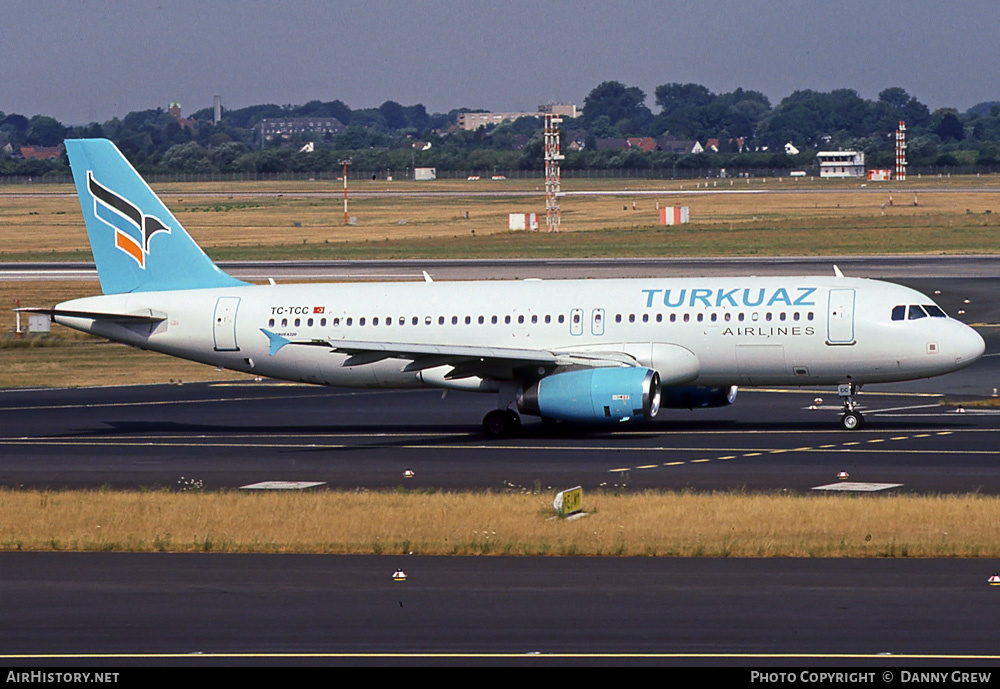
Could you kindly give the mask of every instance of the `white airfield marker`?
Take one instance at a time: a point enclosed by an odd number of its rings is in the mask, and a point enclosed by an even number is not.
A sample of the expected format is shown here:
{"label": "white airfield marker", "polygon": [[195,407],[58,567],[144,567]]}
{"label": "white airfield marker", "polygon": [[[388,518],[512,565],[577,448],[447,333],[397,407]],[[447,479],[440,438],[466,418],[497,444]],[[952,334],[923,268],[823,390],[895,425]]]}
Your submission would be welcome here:
{"label": "white airfield marker", "polygon": [[265,481],[246,485],[239,488],[242,490],[303,490],[320,486],[325,485],[325,482],[287,481]]}
{"label": "white airfield marker", "polygon": [[815,487],[811,490],[845,491],[856,492],[874,492],[903,486],[905,484],[895,483],[879,483],[857,482],[839,482]]}

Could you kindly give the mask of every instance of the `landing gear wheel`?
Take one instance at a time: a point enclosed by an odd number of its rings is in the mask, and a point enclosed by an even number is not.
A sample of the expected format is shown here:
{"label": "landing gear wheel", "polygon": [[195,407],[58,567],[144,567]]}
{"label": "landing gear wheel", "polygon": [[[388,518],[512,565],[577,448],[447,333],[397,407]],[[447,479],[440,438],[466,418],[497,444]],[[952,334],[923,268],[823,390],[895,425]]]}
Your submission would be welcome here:
{"label": "landing gear wheel", "polygon": [[519,432],[521,425],[521,420],[519,415],[515,411],[508,409],[495,409],[486,414],[482,423],[483,431],[488,437],[495,438],[505,437],[515,435]]}
{"label": "landing gear wheel", "polygon": [[507,409],[505,413],[507,418],[507,430],[506,435],[511,436],[515,436],[519,434],[521,429],[521,417],[517,412],[511,409]]}
{"label": "landing gear wheel", "polygon": [[860,429],[864,424],[864,416],[859,412],[851,411],[844,414],[841,418],[842,429],[851,431]]}

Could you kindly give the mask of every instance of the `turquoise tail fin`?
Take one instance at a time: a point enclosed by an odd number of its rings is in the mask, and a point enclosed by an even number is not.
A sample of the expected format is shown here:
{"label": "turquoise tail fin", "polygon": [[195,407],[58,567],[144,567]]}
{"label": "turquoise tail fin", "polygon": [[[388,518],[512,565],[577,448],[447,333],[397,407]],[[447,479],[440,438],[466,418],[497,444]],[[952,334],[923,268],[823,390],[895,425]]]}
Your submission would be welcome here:
{"label": "turquoise tail fin", "polygon": [[65,142],[103,294],[241,286],[247,284],[225,273],[212,262],[112,142],[104,139],[79,139]]}

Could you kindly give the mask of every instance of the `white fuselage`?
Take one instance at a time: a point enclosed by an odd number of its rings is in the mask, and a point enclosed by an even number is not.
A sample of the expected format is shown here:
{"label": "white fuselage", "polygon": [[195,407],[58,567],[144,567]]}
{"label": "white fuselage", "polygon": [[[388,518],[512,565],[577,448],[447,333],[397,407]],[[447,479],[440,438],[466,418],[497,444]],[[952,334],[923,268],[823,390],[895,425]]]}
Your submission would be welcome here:
{"label": "white fuselage", "polygon": [[878,281],[838,277],[723,278],[385,283],[267,285],[94,296],[61,304],[56,308],[75,311],[162,316],[160,323],[128,324],[101,319],[57,315],[56,322],[132,345],[204,363],[276,378],[337,386],[400,387],[427,385],[496,391],[496,381],[466,378],[444,379],[451,366],[404,372],[409,360],[386,358],[361,365],[344,365],[349,356],[325,346],[284,347],[271,356],[266,330],[292,341],[365,342],[394,344],[472,346],[567,352],[623,352],[641,365],[657,369],[657,343],[669,344],[692,353],[692,369],[683,375],[671,376],[672,360],[659,362],[664,385],[819,385],[883,382],[929,377],[960,369],[982,356],[984,341],[971,328],[946,316],[892,319],[894,307],[934,304],[928,297],[908,288]]}

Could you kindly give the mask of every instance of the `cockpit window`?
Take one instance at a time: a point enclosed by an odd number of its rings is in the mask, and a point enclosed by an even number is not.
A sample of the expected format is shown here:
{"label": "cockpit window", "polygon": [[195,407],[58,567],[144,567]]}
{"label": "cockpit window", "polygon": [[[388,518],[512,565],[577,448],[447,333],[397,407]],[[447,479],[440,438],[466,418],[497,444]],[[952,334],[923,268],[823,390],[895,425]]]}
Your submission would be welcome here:
{"label": "cockpit window", "polygon": [[927,314],[920,305],[910,305],[908,319],[911,320],[916,320],[922,318],[927,317]]}
{"label": "cockpit window", "polygon": [[923,305],[923,307],[931,317],[943,318],[947,318],[947,316],[941,308],[933,304],[926,304],[928,305]]}
{"label": "cockpit window", "polygon": [[893,321],[901,321],[905,319],[906,309],[905,305],[896,305],[892,310],[892,317],[891,315]]}

